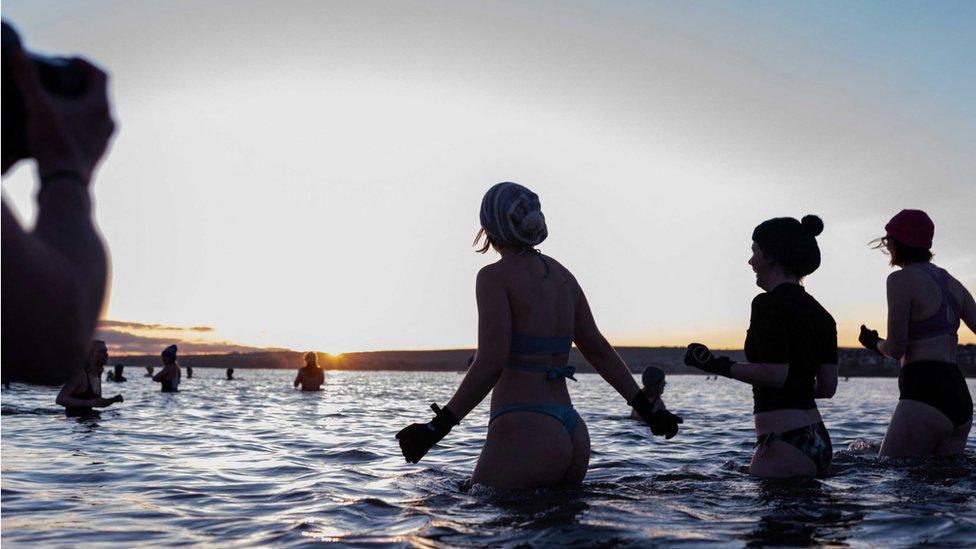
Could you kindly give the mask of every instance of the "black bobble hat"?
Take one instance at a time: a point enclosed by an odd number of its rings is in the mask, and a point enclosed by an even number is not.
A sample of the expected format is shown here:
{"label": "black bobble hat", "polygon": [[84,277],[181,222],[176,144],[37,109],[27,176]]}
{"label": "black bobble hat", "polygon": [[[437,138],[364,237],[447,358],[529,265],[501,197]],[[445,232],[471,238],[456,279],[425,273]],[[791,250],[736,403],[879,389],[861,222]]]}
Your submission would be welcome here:
{"label": "black bobble hat", "polygon": [[752,235],[752,240],[757,243],[764,254],[783,266],[786,270],[799,277],[804,277],[814,272],[821,265],[821,255],[816,238],[823,230],[824,226],[821,219],[814,215],[805,215],[800,222],[794,218],[785,217],[769,219],[756,227]]}

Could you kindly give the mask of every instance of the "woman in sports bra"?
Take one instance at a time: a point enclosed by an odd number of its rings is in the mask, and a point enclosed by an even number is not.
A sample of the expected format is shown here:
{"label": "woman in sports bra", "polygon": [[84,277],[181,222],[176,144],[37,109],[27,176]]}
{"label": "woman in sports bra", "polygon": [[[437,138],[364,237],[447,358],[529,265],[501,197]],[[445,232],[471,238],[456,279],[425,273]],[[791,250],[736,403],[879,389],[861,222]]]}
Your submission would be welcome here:
{"label": "woman in sports bra", "polygon": [[565,267],[534,248],[548,236],[547,228],[537,194],[518,184],[507,182],[492,186],[483,198],[480,214],[481,228],[474,245],[486,237],[480,253],[494,248],[502,258],[480,270],[475,284],[479,318],[477,353],[454,397],[442,408],[432,405],[436,415],[431,422],[411,424],[396,435],[406,461],[415,463],[491,392],[490,419],[486,440],[472,477],[473,483],[504,489],[579,485],[588,468],[590,442],[586,425],[572,405],[566,380],[575,380],[573,367],[566,365],[573,342],[586,359],[650,424],[654,433],[670,437],[676,435],[681,419],[667,411],[658,400],[647,397],[634,380],[628,368],[598,330],[585,297],[575,278]]}
{"label": "woman in sports bra", "polygon": [[756,284],[765,291],[754,298],[744,348],[747,362],[735,363],[727,357],[715,357],[703,344],[695,343],[688,346],[685,363],[710,373],[724,376],[752,385],[754,401],[754,420],[757,439],[755,452],[749,467],[750,474],[761,477],[824,476],[832,460],[832,443],[815,401],[819,398],[831,398],[836,390],[838,366],[836,325],[833,318],[801,285],[802,279],[819,268],[821,257],[816,238],[824,229],[820,217],[807,215],[801,221],[791,218],[774,218],[761,223],[753,232],[752,256],[749,263],[756,275]]}
{"label": "woman in sports bra", "polygon": [[886,224],[886,235],[877,244],[891,256],[890,265],[902,267],[887,277],[888,327],[886,339],[880,339],[878,332],[862,325],[859,340],[865,347],[885,356],[899,360],[901,364],[898,382],[900,397],[880,450],[879,456],[902,457],[940,456],[963,453],[972,424],[973,404],[965,379],[955,362],[960,321],[964,321],[971,331],[976,331],[976,302],[964,286],[944,270],[931,263],[934,223],[924,211],[903,209]]}

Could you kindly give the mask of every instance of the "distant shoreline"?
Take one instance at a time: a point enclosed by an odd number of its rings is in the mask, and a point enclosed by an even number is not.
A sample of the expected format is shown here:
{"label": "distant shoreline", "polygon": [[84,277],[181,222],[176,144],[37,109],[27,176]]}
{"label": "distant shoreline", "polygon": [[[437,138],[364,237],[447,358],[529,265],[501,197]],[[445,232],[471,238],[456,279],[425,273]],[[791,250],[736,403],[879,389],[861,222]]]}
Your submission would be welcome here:
{"label": "distant shoreline", "polygon": [[[370,371],[431,371],[462,372],[466,370],[468,359],[474,355],[474,349],[453,349],[449,350],[353,352],[335,356],[318,352],[319,363],[325,370]],[[303,365],[302,352],[292,351],[272,351],[267,352],[190,355],[180,356],[179,361],[182,366],[195,368],[276,369],[297,369]],[[670,375],[705,375],[683,364],[684,348],[672,347],[615,347],[632,372],[639,373],[648,365],[658,366]],[[872,352],[861,349],[844,348],[839,351],[841,377],[898,377],[898,362],[889,359],[882,359]],[[957,360],[966,378],[976,378],[976,345],[959,346]],[[161,366],[158,355],[129,355],[110,358],[109,365],[122,364],[129,367]],[[596,373],[574,347],[570,355],[569,364],[575,366],[580,373]],[[743,350],[716,350],[716,353],[729,355],[735,360],[744,360]]]}

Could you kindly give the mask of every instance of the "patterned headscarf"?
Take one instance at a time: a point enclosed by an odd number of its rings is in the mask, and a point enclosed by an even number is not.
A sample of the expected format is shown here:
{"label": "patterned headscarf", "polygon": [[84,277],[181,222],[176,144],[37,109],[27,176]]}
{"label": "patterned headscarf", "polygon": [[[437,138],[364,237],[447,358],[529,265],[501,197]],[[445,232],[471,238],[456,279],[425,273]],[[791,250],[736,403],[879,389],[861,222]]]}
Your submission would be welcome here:
{"label": "patterned headscarf", "polygon": [[502,182],[491,187],[484,196],[480,212],[480,219],[482,227],[494,243],[504,247],[534,247],[546,239],[548,234],[545,218],[541,210],[541,204],[537,195],[525,187],[511,182]]}

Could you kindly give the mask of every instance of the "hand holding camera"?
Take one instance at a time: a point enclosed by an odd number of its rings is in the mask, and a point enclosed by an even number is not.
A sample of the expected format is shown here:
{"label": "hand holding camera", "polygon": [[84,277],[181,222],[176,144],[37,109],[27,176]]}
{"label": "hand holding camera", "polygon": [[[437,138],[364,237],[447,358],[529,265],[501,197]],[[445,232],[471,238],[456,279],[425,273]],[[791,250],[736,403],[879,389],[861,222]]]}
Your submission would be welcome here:
{"label": "hand holding camera", "polygon": [[115,128],[111,115],[107,92],[107,75],[97,67],[79,57],[71,59],[42,56],[25,51],[14,29],[4,21],[3,32],[4,89],[3,108],[4,171],[19,159],[32,158],[36,159],[42,183],[50,178],[73,177],[87,184],[104,153]]}

